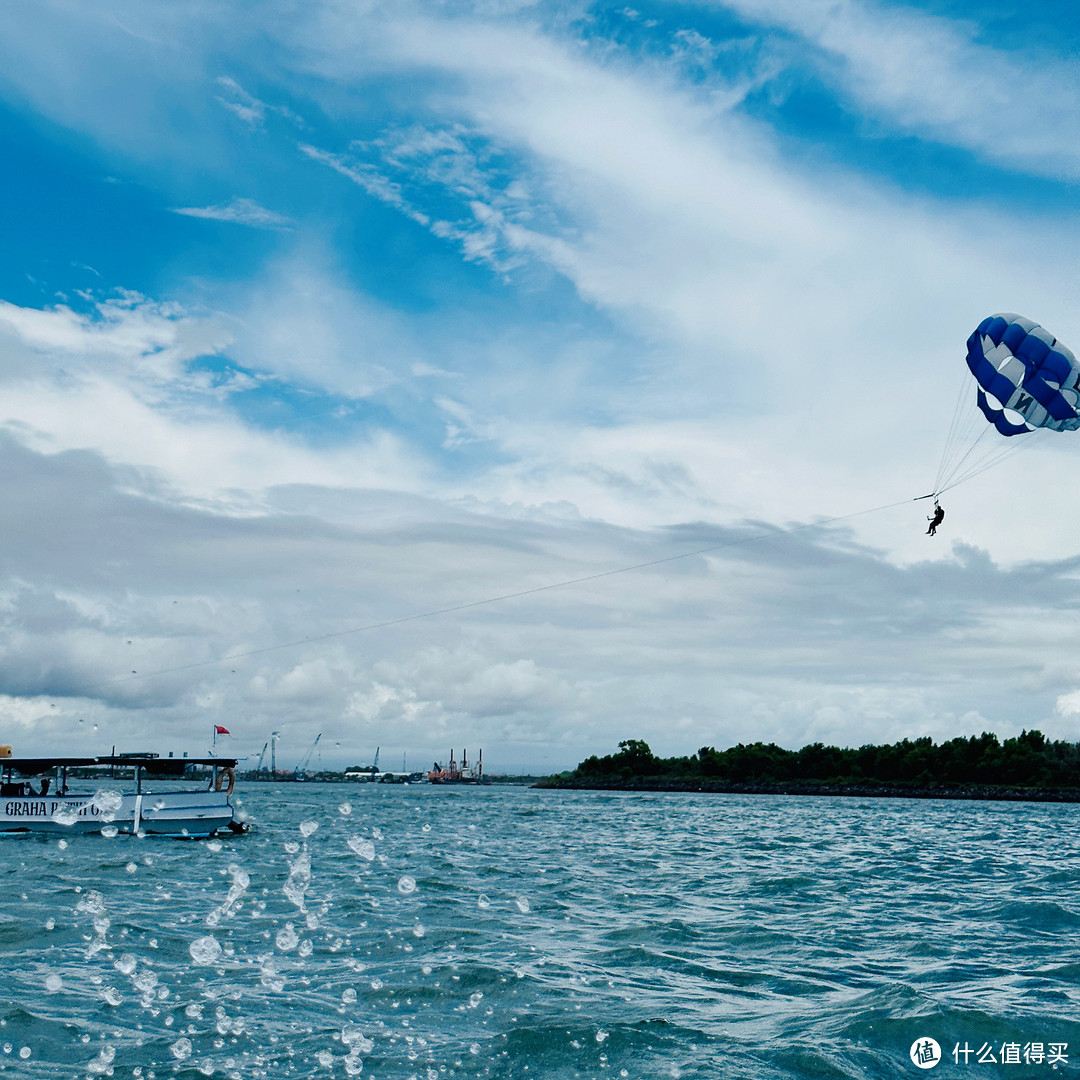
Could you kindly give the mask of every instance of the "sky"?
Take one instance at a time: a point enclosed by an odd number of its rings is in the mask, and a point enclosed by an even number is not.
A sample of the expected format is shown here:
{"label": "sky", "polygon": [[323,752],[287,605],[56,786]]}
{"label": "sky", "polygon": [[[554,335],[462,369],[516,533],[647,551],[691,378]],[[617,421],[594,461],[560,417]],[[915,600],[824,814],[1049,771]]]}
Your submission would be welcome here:
{"label": "sky", "polygon": [[956,410],[972,441],[983,431],[964,357],[966,337],[987,314],[1018,311],[1080,348],[1077,181],[1080,177],[1080,19],[1065,5],[1036,1],[714,0],[620,4],[515,0],[10,0],[0,11],[0,739],[20,753],[206,752],[214,724],[229,728],[217,751],[254,760],[276,730],[279,764],[292,768],[322,733],[314,763],[426,767],[465,747],[492,772],[554,772],[636,737],[664,756],[753,741],[850,744],[1040,729],[1053,738],[1080,739],[1080,433],[1017,438],[1018,452],[942,495],[947,521],[930,539],[925,520]]}

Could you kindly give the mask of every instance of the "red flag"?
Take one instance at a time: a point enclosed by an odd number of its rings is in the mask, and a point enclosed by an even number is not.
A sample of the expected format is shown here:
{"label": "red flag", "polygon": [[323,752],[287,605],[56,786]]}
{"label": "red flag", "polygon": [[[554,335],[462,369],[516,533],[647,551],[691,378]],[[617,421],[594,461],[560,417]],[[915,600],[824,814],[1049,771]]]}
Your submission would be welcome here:
{"label": "red flag", "polygon": [[226,728],[215,724],[215,733],[219,735],[229,735],[232,733]]}

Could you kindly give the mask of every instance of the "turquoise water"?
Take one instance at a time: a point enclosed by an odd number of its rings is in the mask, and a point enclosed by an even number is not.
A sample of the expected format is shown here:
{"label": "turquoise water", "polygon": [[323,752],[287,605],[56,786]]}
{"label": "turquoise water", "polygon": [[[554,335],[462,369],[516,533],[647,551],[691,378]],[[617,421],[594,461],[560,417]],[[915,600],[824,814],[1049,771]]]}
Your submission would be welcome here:
{"label": "turquoise water", "polygon": [[[533,791],[529,790],[251,783],[237,789],[255,825],[251,834],[219,843],[133,838],[8,836],[0,839],[0,1075],[15,1077],[251,1077],[478,1078],[1040,1076],[1071,1074],[1080,1060],[1080,910],[1076,806],[956,802]],[[976,1054],[1065,1043],[1066,1063],[991,1064]],[[908,1049],[923,1036],[937,1039],[946,1060],[926,1073],[913,1066]],[[967,1064],[952,1061],[956,1044],[971,1050]]]}

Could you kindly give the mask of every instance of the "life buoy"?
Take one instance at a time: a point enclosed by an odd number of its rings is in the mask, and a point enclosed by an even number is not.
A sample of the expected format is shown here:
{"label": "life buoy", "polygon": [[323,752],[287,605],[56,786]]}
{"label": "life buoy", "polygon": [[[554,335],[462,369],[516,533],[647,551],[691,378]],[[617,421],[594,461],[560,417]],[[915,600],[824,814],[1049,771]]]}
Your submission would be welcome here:
{"label": "life buoy", "polygon": [[235,774],[233,769],[229,767],[224,767],[218,772],[214,787],[214,791],[221,792],[227,777],[228,785],[226,791],[226,795],[231,795],[234,789],[235,783]]}

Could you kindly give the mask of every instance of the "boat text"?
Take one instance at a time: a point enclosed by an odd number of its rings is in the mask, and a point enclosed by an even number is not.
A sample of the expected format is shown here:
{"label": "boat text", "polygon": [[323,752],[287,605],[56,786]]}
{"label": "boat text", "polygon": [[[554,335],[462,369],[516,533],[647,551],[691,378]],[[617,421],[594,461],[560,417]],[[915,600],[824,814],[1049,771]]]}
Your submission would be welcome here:
{"label": "boat text", "polygon": [[76,813],[79,817],[96,816],[101,812],[92,801],[80,804],[62,800],[34,799],[28,800],[8,800],[5,805],[5,813],[7,817],[21,817],[50,818],[59,810]]}

